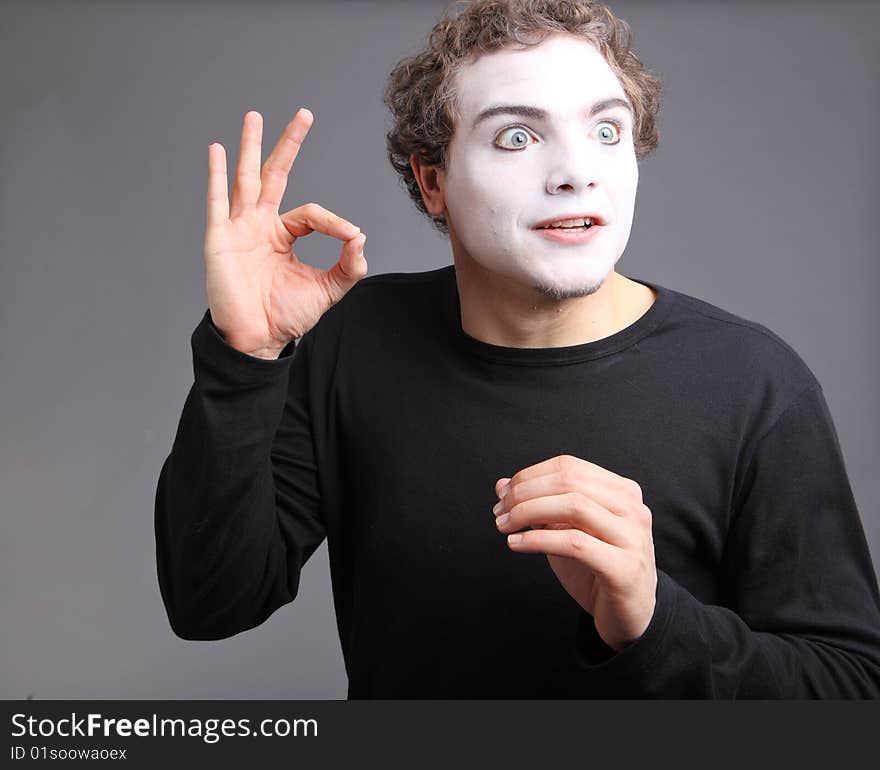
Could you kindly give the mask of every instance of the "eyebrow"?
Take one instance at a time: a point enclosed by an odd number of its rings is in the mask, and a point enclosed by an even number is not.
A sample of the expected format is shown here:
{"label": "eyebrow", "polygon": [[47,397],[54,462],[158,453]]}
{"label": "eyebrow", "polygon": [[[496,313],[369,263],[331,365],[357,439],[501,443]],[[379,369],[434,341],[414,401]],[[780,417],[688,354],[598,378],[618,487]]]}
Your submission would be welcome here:
{"label": "eyebrow", "polygon": [[[484,121],[498,115],[513,115],[535,119],[545,119],[549,116],[545,110],[531,106],[521,105],[497,105],[485,109],[478,114],[473,124],[472,128]],[[615,97],[601,100],[593,104],[588,111],[588,116],[592,117],[599,113],[614,107],[621,107],[627,110],[633,118],[634,114],[632,106],[628,100]]]}

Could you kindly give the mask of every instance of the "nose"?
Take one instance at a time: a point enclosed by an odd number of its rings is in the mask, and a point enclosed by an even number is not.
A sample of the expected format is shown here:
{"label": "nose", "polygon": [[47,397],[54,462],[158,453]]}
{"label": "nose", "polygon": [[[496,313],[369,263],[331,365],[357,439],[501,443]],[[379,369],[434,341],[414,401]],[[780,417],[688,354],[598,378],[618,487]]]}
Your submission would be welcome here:
{"label": "nose", "polygon": [[563,191],[578,193],[595,186],[597,181],[596,177],[597,165],[596,160],[589,146],[590,140],[585,137],[560,139],[557,143],[556,151],[552,156],[546,178],[546,191],[550,194],[557,194]]}

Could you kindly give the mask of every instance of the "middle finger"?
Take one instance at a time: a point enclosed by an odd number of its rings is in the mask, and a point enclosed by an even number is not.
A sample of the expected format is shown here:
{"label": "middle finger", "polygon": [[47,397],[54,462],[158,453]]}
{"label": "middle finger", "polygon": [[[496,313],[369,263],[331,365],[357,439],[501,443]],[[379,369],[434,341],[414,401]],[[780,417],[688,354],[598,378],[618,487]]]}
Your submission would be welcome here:
{"label": "middle finger", "polygon": [[582,530],[613,546],[624,548],[632,546],[632,538],[630,529],[622,518],[613,514],[595,501],[580,494],[572,492],[529,499],[512,507],[509,512],[496,517],[496,525],[501,532],[510,532],[517,531],[525,527],[540,528],[549,525],[553,528],[560,526]]}
{"label": "middle finger", "polygon": [[261,114],[255,111],[250,111],[244,116],[241,139],[239,157],[231,200],[230,217],[238,215],[245,209],[256,205],[260,192],[260,169],[261,147],[263,120]]}
{"label": "middle finger", "polygon": [[304,140],[313,122],[313,115],[307,108],[301,108],[287,125],[264,165],[261,176],[262,190],[259,196],[258,204],[267,206],[277,213],[286,188],[288,177]]}

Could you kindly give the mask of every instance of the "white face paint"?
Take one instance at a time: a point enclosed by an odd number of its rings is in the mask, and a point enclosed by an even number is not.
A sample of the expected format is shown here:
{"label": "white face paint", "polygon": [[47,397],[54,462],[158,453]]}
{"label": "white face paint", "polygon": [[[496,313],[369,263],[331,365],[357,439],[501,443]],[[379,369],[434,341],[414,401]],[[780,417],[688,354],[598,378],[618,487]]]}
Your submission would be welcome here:
{"label": "white face paint", "polygon": [[[632,137],[633,118],[625,107],[613,106],[590,116],[593,104],[611,98],[628,99],[619,81],[598,50],[587,41],[555,33],[536,46],[520,50],[505,49],[487,54],[462,68],[457,81],[460,115],[449,149],[447,171],[443,176],[444,207],[456,259],[471,259],[486,270],[556,298],[583,296],[599,289],[626,247],[631,229],[639,174]],[[584,242],[559,242],[534,229],[540,221],[595,211],[608,221]],[[482,110],[501,105],[531,106],[548,113],[545,119],[503,113],[475,123]]]}

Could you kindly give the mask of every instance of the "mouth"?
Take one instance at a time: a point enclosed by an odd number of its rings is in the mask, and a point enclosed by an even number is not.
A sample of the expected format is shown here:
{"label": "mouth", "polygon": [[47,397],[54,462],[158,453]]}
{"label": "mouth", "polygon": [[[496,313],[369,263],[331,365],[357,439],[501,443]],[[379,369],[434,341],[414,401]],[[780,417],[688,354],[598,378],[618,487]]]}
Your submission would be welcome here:
{"label": "mouth", "polygon": [[581,243],[593,240],[601,230],[606,221],[602,216],[595,214],[585,214],[545,221],[532,228],[543,237],[561,243]]}
{"label": "mouth", "polygon": [[566,214],[550,219],[544,220],[535,225],[533,229],[540,230],[549,230],[573,233],[584,232],[596,226],[601,226],[606,224],[606,220],[601,214],[590,212],[585,213],[578,213]]}
{"label": "mouth", "polygon": [[578,244],[592,241],[602,232],[603,228],[595,224],[589,227],[569,228],[562,227],[556,228],[550,227],[540,228],[536,228],[535,231],[542,238],[560,243],[571,244]]}

